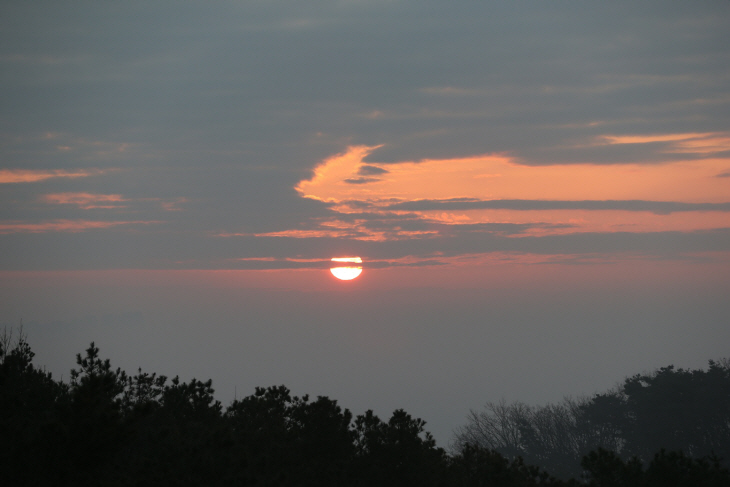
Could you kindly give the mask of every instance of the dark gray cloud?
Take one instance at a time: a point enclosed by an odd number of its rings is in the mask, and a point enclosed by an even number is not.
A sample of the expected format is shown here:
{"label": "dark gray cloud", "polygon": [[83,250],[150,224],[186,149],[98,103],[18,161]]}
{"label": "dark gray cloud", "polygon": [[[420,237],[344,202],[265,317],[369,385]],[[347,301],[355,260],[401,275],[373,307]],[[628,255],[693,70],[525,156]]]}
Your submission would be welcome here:
{"label": "dark gray cloud", "polygon": [[362,176],[369,176],[380,175],[389,173],[388,170],[381,167],[370,165],[361,165],[357,173]]}
{"label": "dark gray cloud", "polygon": [[360,177],[356,178],[348,178],[344,180],[345,183],[350,184],[366,184],[380,181],[381,179],[380,178],[364,177]]}

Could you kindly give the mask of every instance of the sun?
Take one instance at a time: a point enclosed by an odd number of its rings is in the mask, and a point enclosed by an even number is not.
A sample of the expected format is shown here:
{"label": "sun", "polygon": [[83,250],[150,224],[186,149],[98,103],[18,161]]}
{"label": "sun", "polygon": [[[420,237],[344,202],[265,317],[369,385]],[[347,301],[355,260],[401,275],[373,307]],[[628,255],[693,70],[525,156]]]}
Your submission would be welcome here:
{"label": "sun", "polygon": [[362,265],[342,265],[345,264],[361,264],[363,260],[359,257],[343,257],[341,258],[332,258],[333,265],[330,269],[331,273],[337,278],[341,280],[352,280],[359,276],[362,272]]}

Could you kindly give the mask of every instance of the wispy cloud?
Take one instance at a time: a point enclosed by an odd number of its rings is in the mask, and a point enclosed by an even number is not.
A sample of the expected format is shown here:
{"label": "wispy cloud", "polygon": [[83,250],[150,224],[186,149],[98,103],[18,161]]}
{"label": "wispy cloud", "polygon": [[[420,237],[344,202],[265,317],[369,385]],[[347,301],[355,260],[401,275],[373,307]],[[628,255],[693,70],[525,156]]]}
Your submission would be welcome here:
{"label": "wispy cloud", "polygon": [[104,229],[124,225],[147,225],[161,222],[155,221],[102,221],[80,220],[71,220],[59,219],[55,220],[37,223],[11,221],[0,222],[0,234],[29,233],[66,232],[76,233],[94,229]]}
{"label": "wispy cloud", "polygon": [[155,204],[165,211],[181,211],[181,204],[187,202],[187,198],[182,197],[169,199],[155,198],[127,198],[117,194],[103,194],[83,192],[66,192],[42,195],[41,200],[47,203],[55,205],[66,205],[75,206],[81,209],[114,209],[129,208],[133,206]]}
{"label": "wispy cloud", "polygon": [[68,170],[36,170],[14,169],[0,169],[0,184],[23,183],[32,183],[57,178],[82,178],[100,175],[110,170],[102,169],[90,169]]}
{"label": "wispy cloud", "polygon": [[606,210],[613,210],[639,212],[649,212],[659,215],[666,215],[676,212],[684,212],[707,211],[730,212],[730,202],[720,203],[695,203],[663,201],[627,200],[577,200],[573,201],[563,200],[520,200],[512,199],[490,200],[472,200],[460,198],[448,200],[417,200],[391,204],[385,207],[390,210],[424,211],[435,210],[466,210],[489,209],[504,209],[525,211],[540,210],[589,210],[593,211]]}
{"label": "wispy cloud", "polygon": [[625,135],[604,135],[600,137],[609,144],[639,144],[662,143],[666,145],[661,151],[671,153],[702,154],[713,154],[723,152],[730,151],[730,134],[723,132],[710,132],[708,133],[685,133],[663,134],[653,134],[643,135],[639,134]]}
{"label": "wispy cloud", "polygon": [[80,192],[74,193],[56,193],[44,195],[43,200],[50,204],[73,205],[83,209],[104,209],[126,207],[122,203],[130,201],[117,194],[97,194]]}

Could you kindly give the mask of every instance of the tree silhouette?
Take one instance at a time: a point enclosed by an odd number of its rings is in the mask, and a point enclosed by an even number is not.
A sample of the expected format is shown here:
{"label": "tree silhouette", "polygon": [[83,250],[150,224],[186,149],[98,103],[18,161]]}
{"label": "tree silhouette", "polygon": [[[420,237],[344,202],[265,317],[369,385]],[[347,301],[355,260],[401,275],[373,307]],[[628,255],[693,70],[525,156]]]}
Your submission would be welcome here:
{"label": "tree silhouette", "polygon": [[466,487],[517,486],[523,487],[538,486],[567,486],[578,485],[575,481],[564,482],[551,476],[546,472],[537,467],[527,465],[521,457],[517,457],[510,461],[495,450],[484,448],[477,445],[467,444],[451,460],[451,472],[450,479],[453,484]]}
{"label": "tree silhouette", "polygon": [[402,409],[397,409],[386,424],[369,410],[355,419],[355,430],[357,434],[355,443],[358,455],[356,463],[359,475],[368,480],[368,485],[381,485],[385,486],[396,485],[439,485],[446,467],[444,450],[436,447],[435,440],[424,428],[426,423],[421,419],[412,417]]}
{"label": "tree silhouette", "polygon": [[615,453],[602,449],[591,453],[583,459],[582,464],[586,471],[585,478],[589,487],[721,487],[729,485],[730,479],[730,472],[725,468],[721,466],[718,458],[713,456],[696,459],[687,456],[681,452],[669,452],[662,450],[656,453],[646,469],[636,456],[626,462]]}
{"label": "tree silhouette", "polygon": [[710,360],[708,371],[676,369],[672,366],[664,367],[652,374],[636,375],[626,380],[623,389],[625,395],[626,419],[625,435],[627,443],[627,453],[648,460],[658,449],[681,450],[691,456],[698,457],[714,453],[728,459],[730,455],[730,367]]}
{"label": "tree silhouette", "polygon": [[[0,336],[0,471],[5,485],[16,485],[51,484],[56,477],[54,470],[60,472],[65,462],[65,439],[66,427],[60,416],[61,411],[67,403],[69,387],[53,380],[51,374],[33,367],[32,361],[34,356],[21,327],[15,341],[11,331],[5,330]],[[38,468],[39,464],[49,466],[48,470]]]}
{"label": "tree silhouette", "polygon": [[72,369],[69,391],[70,397],[70,405],[68,410],[69,442],[68,451],[70,456],[69,465],[73,473],[85,474],[74,479],[80,482],[93,482],[103,472],[109,471],[112,465],[112,461],[123,441],[126,433],[121,409],[122,397],[127,381],[126,373],[118,369],[112,369],[109,359],[103,360],[99,357],[99,349],[92,342],[85,355],[77,354],[78,369]]}
{"label": "tree silhouette", "polygon": [[[719,456],[693,457],[706,451],[728,451],[728,362],[711,362],[708,371],[686,371],[669,367],[627,379],[623,388],[582,400],[566,399],[560,404],[541,407],[491,402],[485,413],[471,413],[476,425],[460,429],[461,439],[480,439],[479,433],[491,443],[465,441],[449,456],[425,429],[426,422],[398,408],[386,422],[369,410],[355,417],[328,397],[293,396],[285,386],[264,387],[224,408],[215,398],[211,380],[182,380],[140,371],[131,377],[102,357],[94,343],[78,359],[68,384],[53,380],[50,374],[33,366],[34,355],[22,332],[14,339],[8,333],[0,334],[0,469],[3,485],[268,486],[374,487],[403,486],[553,486],[674,486],[713,487],[730,485],[730,474]],[[672,442],[683,451],[658,450],[648,455],[653,443]],[[616,450],[598,449],[585,453],[582,462],[577,457],[591,443],[616,446]],[[550,474],[566,477],[566,471],[577,471],[584,481],[557,479]],[[499,446],[510,446],[509,456],[496,451]],[[627,452],[639,452],[645,458],[626,458]]]}

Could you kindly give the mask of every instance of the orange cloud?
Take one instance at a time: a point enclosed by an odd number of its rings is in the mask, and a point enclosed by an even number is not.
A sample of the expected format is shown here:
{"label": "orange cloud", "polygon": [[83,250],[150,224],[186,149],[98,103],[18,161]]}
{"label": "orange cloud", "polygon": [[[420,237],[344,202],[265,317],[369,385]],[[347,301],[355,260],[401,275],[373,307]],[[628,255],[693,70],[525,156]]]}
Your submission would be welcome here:
{"label": "orange cloud", "polygon": [[663,152],[676,153],[691,153],[708,154],[727,151],[730,151],[730,134],[710,132],[711,133],[688,133],[666,134],[640,135],[628,135],[624,136],[608,135],[600,137],[609,144],[639,144],[659,142],[664,142],[669,143],[669,147]]}
{"label": "orange cloud", "polygon": [[526,230],[519,235],[530,235],[563,234],[579,232],[614,232],[618,231],[637,232],[670,231],[695,231],[726,227],[730,226],[730,213],[717,211],[697,212],[681,212],[662,215],[644,211],[596,210],[468,210],[459,212],[425,211],[420,213],[424,219],[445,223],[477,224],[486,223],[532,224],[539,222],[545,225]]}
{"label": "orange cloud", "polygon": [[102,174],[107,171],[97,169],[75,170],[71,171],[63,170],[34,170],[12,169],[0,169],[0,184],[15,183],[28,183],[41,181],[56,178],[79,178],[92,176]]}
{"label": "orange cloud", "polygon": [[[405,238],[425,238],[443,234],[443,225],[475,225],[501,223],[533,226],[514,236],[582,232],[616,232],[691,231],[730,227],[730,213],[727,209],[730,192],[727,179],[716,177],[728,168],[729,159],[713,158],[658,164],[585,164],[534,166],[519,164],[507,154],[485,154],[472,157],[390,163],[364,162],[365,157],[380,146],[353,146],[343,153],[332,156],[315,168],[312,178],[300,182],[295,188],[301,196],[330,203],[335,211],[345,215],[395,213],[438,225],[434,228],[402,230],[394,219],[390,228],[376,228],[367,221],[355,218],[320,221],[316,228],[293,230],[261,235],[304,238],[320,236],[343,237],[364,240],[395,240]],[[646,209],[624,205],[610,208],[576,204],[572,208],[548,209],[533,208],[491,209],[468,209],[459,211],[419,210],[416,203],[426,200],[443,201],[488,201],[515,200],[541,202],[646,202]],[[724,147],[725,138],[713,133],[642,136],[605,136],[612,143],[643,143],[660,141],[709,151],[711,147]],[[682,210],[657,211],[650,208],[679,206],[683,206]],[[414,207],[400,209],[398,203],[415,202]]]}
{"label": "orange cloud", "polygon": [[605,135],[600,137],[612,144],[628,144],[641,143],[664,142],[673,142],[682,141],[690,139],[701,139],[706,137],[715,135],[715,133],[677,133],[673,134],[660,134],[638,135],[626,135],[622,136],[618,135]]}
{"label": "orange cloud", "polygon": [[49,204],[70,205],[74,205],[82,209],[105,209],[128,208],[130,203],[149,202],[157,202],[164,211],[181,211],[180,205],[188,201],[187,198],[182,197],[169,200],[163,200],[159,198],[137,198],[133,199],[125,198],[118,194],[101,194],[82,192],[67,192],[63,193],[55,193],[44,195],[41,199]]}
{"label": "orange cloud", "polygon": [[[644,200],[698,202],[724,202],[728,200],[728,186],[714,176],[726,170],[728,159],[714,159],[650,165],[631,164],[609,165],[581,164],[541,166],[529,166],[518,164],[509,156],[501,154],[488,154],[464,158],[432,160],[386,164],[364,163],[362,159],[378,147],[356,146],[343,153],[328,159],[316,169],[312,179],[300,182],[295,188],[303,197],[329,202],[365,201],[377,204],[392,201],[409,201],[421,199],[450,199],[455,198],[549,200]],[[360,168],[365,165],[375,167],[387,166],[388,172],[379,176],[379,180],[366,184],[350,184],[348,180],[357,178]]]}
{"label": "orange cloud", "polygon": [[47,194],[42,198],[47,202],[53,204],[64,204],[75,205],[83,209],[112,208],[119,208],[121,203],[129,201],[116,194],[97,194],[81,192],[68,192],[64,193]]}
{"label": "orange cloud", "polygon": [[188,198],[180,197],[169,201],[161,201],[160,204],[163,210],[168,211],[181,211],[180,204],[188,202]]}

